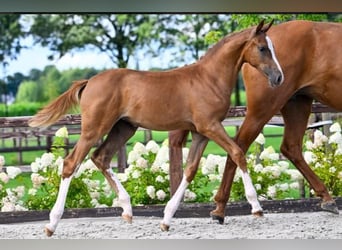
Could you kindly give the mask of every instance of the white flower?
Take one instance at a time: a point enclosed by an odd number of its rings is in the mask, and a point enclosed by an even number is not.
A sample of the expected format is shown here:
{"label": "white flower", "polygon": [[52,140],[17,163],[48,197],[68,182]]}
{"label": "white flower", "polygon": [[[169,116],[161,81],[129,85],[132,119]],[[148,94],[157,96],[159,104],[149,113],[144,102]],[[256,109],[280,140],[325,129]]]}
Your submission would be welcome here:
{"label": "white flower", "polygon": [[288,169],[289,165],[290,164],[286,161],[279,161],[278,164],[281,169],[282,172]]}
{"label": "white flower", "polygon": [[184,201],[194,201],[196,198],[196,194],[188,189],[186,189],[184,195]]}
{"label": "white flower", "polygon": [[334,143],[338,144],[342,144],[342,136],[340,132],[335,132],[335,133],[331,135],[328,141],[329,144]]}
{"label": "white flower", "polygon": [[18,175],[22,173],[21,169],[17,167],[7,167],[7,169],[6,170],[8,175],[10,179],[13,179]]}
{"label": "white flower", "polygon": [[160,147],[159,146],[155,141],[151,140],[146,144],[146,149],[147,151],[155,154],[159,151]]}
{"label": "white flower", "polygon": [[261,184],[257,183],[254,185],[256,190],[261,190],[262,187]]}
{"label": "white flower", "polygon": [[341,170],[338,174],[338,178],[342,180],[342,172]]}
{"label": "white flower", "polygon": [[5,165],[5,160],[4,156],[0,155],[0,170],[1,172],[1,168]]}
{"label": "white flower", "polygon": [[6,173],[2,172],[0,172],[0,182],[1,180],[4,184],[8,183],[9,179],[9,177]]}
{"label": "white flower", "polygon": [[163,201],[165,199],[166,195],[164,191],[162,190],[158,190],[156,193],[157,199],[161,201]]}
{"label": "white flower", "polygon": [[169,163],[163,163],[161,166],[162,171],[166,174],[170,173],[169,172]]}
{"label": "white flower", "polygon": [[16,194],[17,198],[20,199],[24,196],[25,191],[25,187],[23,186],[18,186],[15,188],[13,188],[13,190]]}
{"label": "white flower", "polygon": [[37,189],[35,188],[30,188],[28,192],[29,195],[35,196],[37,192]]}
{"label": "white flower", "polygon": [[299,183],[297,182],[293,182],[290,184],[290,188],[293,189],[299,189]]}
{"label": "white flower", "polygon": [[275,198],[277,191],[275,186],[269,186],[267,192],[267,196],[272,197],[270,198]]}
{"label": "white flower", "polygon": [[156,194],[155,193],[155,187],[153,186],[147,186],[146,189],[146,191],[148,195],[151,199],[154,199]]}
{"label": "white flower", "polygon": [[188,156],[189,152],[189,148],[183,147],[185,148],[182,148],[183,163],[184,165],[186,163]]}
{"label": "white flower", "polygon": [[203,166],[202,167],[202,173],[205,175],[214,174],[216,169],[217,163],[217,159],[219,156],[211,154],[209,154],[204,162]]}
{"label": "white flower", "polygon": [[303,178],[302,174],[297,170],[295,169],[288,169],[284,172],[287,172],[285,173],[291,176],[291,180],[295,181],[302,180]]}
{"label": "white flower", "polygon": [[45,182],[46,180],[46,178],[37,173],[32,173],[31,175],[31,179],[33,186],[33,188],[39,188],[41,184]]}
{"label": "white flower", "polygon": [[137,179],[141,176],[141,174],[139,170],[134,170],[132,173],[132,178]]}
{"label": "white flower", "polygon": [[56,165],[58,169],[58,174],[61,175],[63,170],[64,161],[63,158],[59,156],[55,162]]}
{"label": "white flower", "polygon": [[1,212],[10,212],[15,211],[15,204],[11,202],[7,201],[3,199],[3,206],[1,208]]}
{"label": "white flower", "polygon": [[134,163],[135,162],[140,158],[140,153],[139,155],[136,151],[132,150],[134,151],[130,151],[128,154],[127,163],[130,164]]}
{"label": "white flower", "polygon": [[315,130],[314,135],[314,146],[313,144],[314,148],[316,148],[322,146],[323,146],[324,142],[327,142],[328,140],[328,138],[319,130]]}
{"label": "white flower", "polygon": [[48,167],[52,165],[54,161],[54,157],[55,158],[53,153],[44,153],[41,158],[41,167],[43,168]]}
{"label": "white flower", "polygon": [[341,127],[339,123],[337,122],[336,122],[330,126],[329,131],[333,133],[336,132],[341,132]]}
{"label": "white flower", "polygon": [[158,152],[155,159],[154,164],[153,162],[152,166],[156,166],[161,167],[161,166],[169,161],[169,148],[166,146],[162,146]]}
{"label": "white flower", "polygon": [[336,172],[336,168],[334,167],[330,167],[329,170],[330,173],[335,173]]}
{"label": "white flower", "polygon": [[255,140],[255,142],[261,145],[264,145],[265,143],[265,138],[263,134],[261,133],[260,133]]}
{"label": "white flower", "polygon": [[254,167],[254,171],[257,173],[261,173],[262,172],[264,168],[262,164],[258,163],[260,164],[256,164]]}
{"label": "white flower", "polygon": [[40,169],[40,166],[37,161],[35,161],[31,163],[31,170],[33,173],[37,173]]}
{"label": "white flower", "polygon": [[120,182],[126,182],[128,179],[128,177],[126,173],[117,173],[117,176]]}
{"label": "white flower", "polygon": [[140,156],[146,154],[148,154],[148,152],[146,148],[142,143],[138,142],[134,145],[133,150],[135,152]]}
{"label": "white flower", "polygon": [[313,142],[309,140],[310,141],[306,141],[305,145],[307,150],[311,150],[315,148],[314,147]]}
{"label": "white flower", "polygon": [[146,169],[148,166],[148,161],[145,159],[141,157],[139,157],[136,162],[136,166],[140,168]]}
{"label": "white flower", "polygon": [[289,184],[287,183],[281,183],[283,184],[279,184],[278,187],[281,191],[287,191],[289,188]]}
{"label": "white flower", "polygon": [[304,153],[304,157],[305,161],[309,164],[314,163],[317,159],[316,155],[312,152],[310,151],[305,151]]}
{"label": "white flower", "polygon": [[157,176],[155,181],[157,182],[164,183],[165,181],[165,179],[161,176],[159,175]]}
{"label": "white flower", "polygon": [[259,156],[261,160],[273,160],[275,161],[279,159],[279,154],[275,152],[274,148],[271,146],[268,147],[261,152],[260,156]]}
{"label": "white flower", "polygon": [[68,138],[68,131],[66,127],[64,127],[66,126],[62,127],[56,131],[55,136],[58,137],[64,138]]}
{"label": "white flower", "polygon": [[219,180],[221,179],[219,175],[213,174],[209,174],[208,177],[211,182],[217,181],[221,181]]}

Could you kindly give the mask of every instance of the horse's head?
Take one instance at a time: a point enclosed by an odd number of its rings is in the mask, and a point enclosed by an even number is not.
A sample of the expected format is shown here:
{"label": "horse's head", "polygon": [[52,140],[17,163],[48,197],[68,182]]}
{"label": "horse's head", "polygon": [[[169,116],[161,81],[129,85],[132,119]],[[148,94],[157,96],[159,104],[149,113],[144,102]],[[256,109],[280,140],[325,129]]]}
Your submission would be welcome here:
{"label": "horse's head", "polygon": [[256,28],[252,30],[252,32],[248,42],[247,43],[244,50],[244,61],[250,64],[256,68],[261,72],[268,78],[269,82],[272,87],[280,85],[283,82],[284,78],[283,72],[277,59],[275,53],[271,39],[268,37],[266,33],[272,25],[273,21],[267,25],[264,26],[264,20],[262,20]]}

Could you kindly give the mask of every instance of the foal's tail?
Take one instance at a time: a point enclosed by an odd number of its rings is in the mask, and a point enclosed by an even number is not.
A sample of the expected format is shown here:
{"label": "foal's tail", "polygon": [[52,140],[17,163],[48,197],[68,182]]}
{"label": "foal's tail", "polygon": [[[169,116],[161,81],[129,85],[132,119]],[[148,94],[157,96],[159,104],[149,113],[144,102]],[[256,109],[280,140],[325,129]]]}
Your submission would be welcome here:
{"label": "foal's tail", "polygon": [[70,88],[56,99],[41,110],[32,118],[28,121],[29,126],[34,127],[46,127],[54,123],[63,115],[70,109],[78,104],[81,97],[81,93],[84,88],[87,84],[89,80],[80,80],[74,82]]}

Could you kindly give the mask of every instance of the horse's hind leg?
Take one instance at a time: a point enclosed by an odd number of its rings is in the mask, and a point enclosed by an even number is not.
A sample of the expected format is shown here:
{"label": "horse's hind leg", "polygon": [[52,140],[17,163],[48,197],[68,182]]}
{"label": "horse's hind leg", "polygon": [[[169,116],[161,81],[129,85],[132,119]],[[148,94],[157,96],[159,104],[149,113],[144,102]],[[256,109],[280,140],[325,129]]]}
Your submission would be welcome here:
{"label": "horse's hind leg", "polygon": [[50,221],[45,227],[46,235],[50,236],[53,234],[63,214],[67,194],[71,180],[76,169],[82,162],[90,150],[93,145],[103,136],[104,132],[100,130],[94,130],[88,131],[82,130],[80,138],[73,150],[69,155],[65,158],[63,167],[61,183],[59,189],[57,199],[50,213]]}
{"label": "horse's hind leg", "polygon": [[100,146],[93,154],[91,158],[95,165],[100,169],[107,180],[118,196],[119,203],[123,210],[122,216],[126,221],[131,222],[132,220],[132,209],[130,201],[130,196],[119,181],[110,167],[110,163],[113,156],[116,151],[118,151],[119,147],[123,146],[131,136],[133,136],[137,129],[138,128],[131,125],[131,124],[120,119],[111,130],[107,136],[105,140]]}
{"label": "horse's hind leg", "polygon": [[207,144],[208,139],[202,135],[196,132],[192,132],[192,142],[187,160],[186,168],[185,168],[182,180],[177,190],[170,200],[167,204],[164,210],[164,217],[160,225],[160,226],[163,231],[168,231],[171,220],[180,204],[182,198],[188,186],[193,179],[197,171],[200,159]]}
{"label": "horse's hind leg", "polygon": [[324,184],[311,169],[305,161],[302,152],[302,146],[303,138],[307,125],[308,118],[311,112],[312,99],[305,96],[297,96],[296,98],[289,101],[281,111],[284,118],[285,126],[284,138],[281,147],[281,151],[296,167],[310,184],[316,193],[316,195],[323,199],[321,206],[323,210],[338,214],[339,212],[336,204]]}

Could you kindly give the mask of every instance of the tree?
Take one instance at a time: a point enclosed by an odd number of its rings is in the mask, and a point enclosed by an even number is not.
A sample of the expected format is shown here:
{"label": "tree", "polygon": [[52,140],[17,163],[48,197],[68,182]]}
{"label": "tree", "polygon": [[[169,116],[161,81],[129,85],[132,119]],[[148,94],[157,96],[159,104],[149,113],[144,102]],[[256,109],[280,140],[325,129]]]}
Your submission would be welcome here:
{"label": "tree", "polygon": [[25,35],[24,31],[22,30],[22,26],[20,22],[21,14],[0,14],[0,61],[5,67],[9,62],[9,60],[16,59],[17,55],[23,47],[20,42]]}
{"label": "tree", "polygon": [[44,14],[32,16],[33,22],[30,32],[34,37],[35,41],[43,46],[47,46],[54,52],[49,58],[60,57],[69,52],[90,48],[96,49],[107,54],[116,67],[126,67],[128,62],[134,51],[151,42],[156,36],[156,29],[152,28],[158,25],[157,19],[157,15],[127,14],[82,14],[78,15],[70,14],[57,15]]}
{"label": "tree", "polygon": [[16,102],[20,103],[21,102],[25,103],[30,102],[38,102],[40,101],[39,92],[39,87],[36,82],[32,81],[23,81],[20,85],[18,90],[16,98]]}

